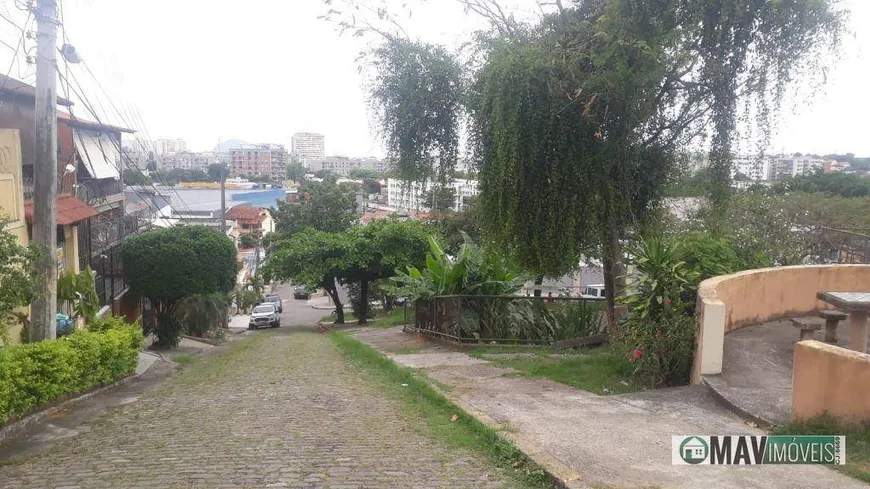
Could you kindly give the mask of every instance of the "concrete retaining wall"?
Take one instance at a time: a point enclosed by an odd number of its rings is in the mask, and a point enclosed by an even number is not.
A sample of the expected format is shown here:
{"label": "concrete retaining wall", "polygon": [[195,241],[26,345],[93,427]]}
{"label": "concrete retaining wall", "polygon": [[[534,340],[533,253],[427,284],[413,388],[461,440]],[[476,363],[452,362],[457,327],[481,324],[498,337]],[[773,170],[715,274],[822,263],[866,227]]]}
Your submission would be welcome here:
{"label": "concrete retaining wall", "polygon": [[770,268],[745,271],[706,280],[699,285],[697,307],[698,325],[697,344],[691,379],[694,384],[700,383],[702,375],[721,374],[725,334],[750,325],[762,323],[781,318],[810,314],[831,307],[815,298],[818,291],[870,291],[870,265],[813,265]]}
{"label": "concrete retaining wall", "polygon": [[822,415],[826,412],[838,418],[856,422],[870,421],[870,396],[867,395],[866,388],[870,383],[870,355],[853,351],[816,341],[802,341],[795,346],[792,404],[792,419],[802,420]]}

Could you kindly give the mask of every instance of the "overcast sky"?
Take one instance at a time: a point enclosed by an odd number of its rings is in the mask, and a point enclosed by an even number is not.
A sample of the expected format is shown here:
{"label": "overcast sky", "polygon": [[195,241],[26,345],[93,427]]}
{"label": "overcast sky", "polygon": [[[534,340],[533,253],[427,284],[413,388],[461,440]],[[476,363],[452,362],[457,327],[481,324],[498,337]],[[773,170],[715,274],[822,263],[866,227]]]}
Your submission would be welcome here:
{"label": "overcast sky", "polygon": [[[327,154],[361,156],[384,154],[367,108],[363,80],[355,60],[366,41],[346,35],[339,38],[334,26],[316,18],[327,11],[321,0],[147,0],[63,0],[65,32],[109,95],[97,88],[81,65],[70,68],[87,90],[87,97],[107,121],[145,131],[152,137],[184,138],[192,150],[213,149],[220,138],[286,144],[295,131],[321,132],[326,136]],[[827,88],[813,99],[789,102],[769,148],[774,151],[828,153],[850,151],[860,155],[870,155],[870,142],[866,121],[870,106],[867,86],[870,79],[870,33],[855,28],[870,26],[870,0],[847,0],[843,2],[852,12],[852,34],[845,40],[844,58],[829,74]],[[455,46],[473,30],[483,25],[481,20],[464,14],[454,1],[432,0],[416,7],[412,18],[403,20],[411,35]],[[15,47],[19,32],[0,18],[0,67],[5,75],[13,52],[5,43]],[[0,12],[24,26],[27,16],[16,8],[14,0],[0,0]],[[24,64],[13,67],[12,76],[33,83],[35,67]],[[508,1],[527,12],[534,11],[534,0]],[[35,55],[34,41],[29,39],[25,45]],[[89,115],[79,102],[77,115]],[[109,105],[110,99],[122,114]]]}

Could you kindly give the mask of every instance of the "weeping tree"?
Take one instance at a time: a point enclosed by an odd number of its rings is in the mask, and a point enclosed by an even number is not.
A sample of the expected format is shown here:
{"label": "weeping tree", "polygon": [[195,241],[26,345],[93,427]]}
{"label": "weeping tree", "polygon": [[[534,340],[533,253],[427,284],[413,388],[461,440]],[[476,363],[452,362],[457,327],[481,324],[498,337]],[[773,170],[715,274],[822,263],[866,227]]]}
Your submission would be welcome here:
{"label": "weeping tree", "polygon": [[459,148],[459,123],[461,115],[463,88],[460,63],[444,47],[387,35],[384,42],[372,52],[370,57],[373,77],[371,85],[370,103],[383,134],[388,158],[395,163],[398,178],[408,181],[434,180],[443,183],[452,173],[457,160]]}
{"label": "weeping tree", "polygon": [[[844,18],[834,0],[708,0],[603,0],[546,2],[550,10],[535,24],[521,24],[495,0],[456,0],[472,12],[488,18],[493,30],[475,37],[480,61],[471,64],[474,82],[463,99],[461,78],[454,83],[436,83],[460,74],[447,51],[375,29],[384,40],[375,55],[372,97],[391,154],[407,179],[432,169],[432,149],[452,139],[440,136],[458,134],[460,100],[467,102],[471,113],[470,136],[479,173],[484,231],[521,265],[539,275],[559,275],[575,267],[583,253],[603,256],[610,324],[615,325],[614,305],[623,258],[620,242],[637,230],[659,197],[678,150],[708,137],[712,174],[708,192],[720,215],[727,215],[733,145],[741,123],[761,128],[762,140],[769,135],[771,118],[792,80],[818,72],[819,64],[838,44]],[[380,8],[370,9],[392,27],[397,20]],[[363,0],[344,0],[359,12]],[[739,112],[740,103],[753,101],[745,113]]]}

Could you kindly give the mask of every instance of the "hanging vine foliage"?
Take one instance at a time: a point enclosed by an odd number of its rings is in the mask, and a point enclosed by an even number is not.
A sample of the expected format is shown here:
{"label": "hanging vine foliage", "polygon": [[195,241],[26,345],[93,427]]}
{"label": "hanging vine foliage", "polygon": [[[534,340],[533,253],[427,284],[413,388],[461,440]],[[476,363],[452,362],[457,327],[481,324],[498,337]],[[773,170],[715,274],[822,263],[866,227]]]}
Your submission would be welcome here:
{"label": "hanging vine foliage", "polygon": [[373,75],[370,101],[385,140],[388,157],[393,163],[401,179],[408,181],[423,181],[429,179],[446,180],[455,166],[459,149],[459,123],[461,115],[462,78],[459,64],[444,47],[396,38],[388,38],[372,53]]}

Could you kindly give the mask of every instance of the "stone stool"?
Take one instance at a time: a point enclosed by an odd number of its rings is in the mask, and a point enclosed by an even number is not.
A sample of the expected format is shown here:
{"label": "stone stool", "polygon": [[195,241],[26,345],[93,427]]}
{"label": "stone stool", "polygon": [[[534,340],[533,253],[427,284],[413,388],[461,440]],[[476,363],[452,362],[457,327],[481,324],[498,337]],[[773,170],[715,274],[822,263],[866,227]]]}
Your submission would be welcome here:
{"label": "stone stool", "polygon": [[793,326],[800,329],[800,334],[799,341],[812,340],[814,337],[815,332],[820,330],[822,326],[815,318],[805,317],[801,317],[799,318],[790,318]]}
{"label": "stone stool", "polygon": [[840,311],[832,310],[823,310],[819,312],[819,316],[825,320],[825,343],[836,344],[837,342],[837,329],[839,321],[846,320],[848,316],[847,314]]}

